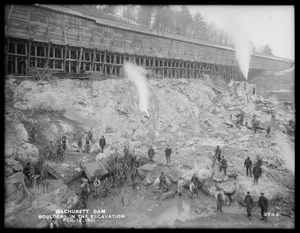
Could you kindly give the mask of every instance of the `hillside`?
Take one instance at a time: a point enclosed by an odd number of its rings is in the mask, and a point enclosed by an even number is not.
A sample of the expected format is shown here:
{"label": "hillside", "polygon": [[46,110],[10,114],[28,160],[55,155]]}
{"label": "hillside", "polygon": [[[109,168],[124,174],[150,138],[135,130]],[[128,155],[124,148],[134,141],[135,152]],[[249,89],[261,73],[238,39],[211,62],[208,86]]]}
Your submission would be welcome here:
{"label": "hillside", "polygon": [[[245,193],[250,189],[256,201],[262,190],[271,203],[270,211],[282,213],[280,225],[276,225],[274,220],[270,220],[269,226],[273,228],[285,226],[290,229],[294,224],[294,135],[289,133],[288,128],[289,121],[295,119],[295,113],[293,108],[286,109],[282,102],[275,102],[263,95],[263,91],[278,90],[262,77],[252,81],[255,85],[244,83],[235,83],[231,86],[221,81],[207,77],[203,79],[149,79],[148,83],[150,90],[149,117],[139,111],[137,89],[128,79],[84,80],[61,79],[57,77],[47,82],[41,82],[11,78],[6,79],[5,92],[6,96],[5,121],[5,160],[17,161],[23,166],[29,161],[36,163],[45,146],[51,141],[55,143],[63,136],[67,136],[68,159],[76,158],[83,159],[87,156],[93,157],[99,154],[99,140],[102,135],[106,137],[107,145],[103,156],[108,156],[117,148],[122,154],[124,145],[129,145],[130,150],[134,149],[137,154],[146,157],[148,149],[152,145],[156,152],[154,160],[156,168],[145,177],[139,170],[139,189],[133,190],[127,186],[114,191],[107,197],[95,202],[90,194],[88,205],[90,210],[104,205],[107,210],[128,213],[127,222],[112,220],[108,225],[112,227],[155,227],[164,222],[155,225],[154,214],[160,212],[161,205],[160,194],[151,187],[159,171],[171,172],[174,178],[170,189],[175,191],[177,178],[181,175],[187,182],[195,172],[201,180],[210,179],[202,188],[201,196],[205,202],[208,215],[195,214],[195,208],[205,208],[198,199],[193,205],[192,216],[188,215],[185,220],[191,220],[191,226],[198,227],[192,220],[212,215],[220,222],[220,227],[239,227],[249,220],[240,218],[237,223],[232,222],[226,226],[227,220],[216,213],[214,196],[219,189],[228,191],[227,204],[232,213],[246,214],[246,210],[241,205]],[[253,187],[251,178],[245,176],[244,161],[249,156],[254,164],[260,156],[263,160],[263,174],[258,186]],[[218,144],[230,163],[225,176],[215,167],[211,167],[214,150]],[[90,156],[75,152],[78,139],[85,139],[88,129],[93,131],[93,139]],[[235,114],[245,112],[244,121],[249,123],[255,113],[263,129],[255,134],[251,127],[237,125]],[[172,149],[171,165],[165,166],[164,151],[168,144]],[[29,132],[34,125],[37,131],[37,142],[33,144],[29,140]],[[28,226],[25,219],[17,224],[6,216],[6,225]],[[76,180],[67,187],[77,194],[79,184]],[[176,196],[162,205],[175,205],[178,200]],[[271,138],[265,138],[267,126],[271,126]],[[177,219],[182,221],[182,216],[177,216],[171,225],[179,227]],[[292,88],[282,80],[280,89]],[[103,223],[89,223],[88,226],[95,227],[103,226]],[[182,198],[189,201],[187,188]],[[254,228],[263,226],[254,224],[246,226]],[[253,87],[257,87],[258,92],[253,95]],[[277,76],[267,80],[277,80],[281,78]],[[128,200],[127,206],[123,206],[124,199]],[[6,172],[7,179],[12,175]],[[283,217],[290,214],[291,218]],[[39,225],[38,219],[34,224]],[[144,222],[147,218],[152,220]],[[258,208],[254,210],[258,213]],[[285,203],[286,198],[289,202]]]}

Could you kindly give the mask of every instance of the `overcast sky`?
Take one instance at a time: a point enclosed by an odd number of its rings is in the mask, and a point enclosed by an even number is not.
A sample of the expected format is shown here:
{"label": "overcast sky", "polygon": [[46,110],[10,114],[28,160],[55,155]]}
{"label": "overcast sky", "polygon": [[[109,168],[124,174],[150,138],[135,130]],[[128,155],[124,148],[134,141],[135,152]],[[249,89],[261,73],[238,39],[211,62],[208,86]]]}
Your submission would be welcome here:
{"label": "overcast sky", "polygon": [[269,44],[273,50],[273,55],[294,60],[294,41],[295,37],[294,30],[294,6],[221,6],[193,5],[188,7],[193,15],[198,11],[208,22],[213,21],[217,26],[229,31],[239,30],[246,35],[256,48]]}

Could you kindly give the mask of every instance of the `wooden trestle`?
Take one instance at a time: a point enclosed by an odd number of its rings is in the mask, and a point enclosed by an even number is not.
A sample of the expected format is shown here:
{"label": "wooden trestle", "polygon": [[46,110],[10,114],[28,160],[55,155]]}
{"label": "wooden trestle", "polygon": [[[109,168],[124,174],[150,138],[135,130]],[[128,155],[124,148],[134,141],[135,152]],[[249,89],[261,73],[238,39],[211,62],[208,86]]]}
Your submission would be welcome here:
{"label": "wooden trestle", "polygon": [[[32,69],[40,70],[59,71],[70,73],[79,73],[83,71],[91,71],[111,77],[123,77],[123,61],[131,61],[149,70],[149,77],[170,78],[201,78],[204,73],[228,81],[232,80],[244,80],[236,61],[233,49],[183,36],[166,33],[162,36],[148,31],[144,28],[101,19],[101,21],[90,16],[71,11],[60,6],[14,5],[6,5],[5,10],[5,74],[24,75],[29,75]],[[248,79],[252,79],[264,70],[284,70],[294,65],[293,61],[280,58],[255,55],[251,59]]]}

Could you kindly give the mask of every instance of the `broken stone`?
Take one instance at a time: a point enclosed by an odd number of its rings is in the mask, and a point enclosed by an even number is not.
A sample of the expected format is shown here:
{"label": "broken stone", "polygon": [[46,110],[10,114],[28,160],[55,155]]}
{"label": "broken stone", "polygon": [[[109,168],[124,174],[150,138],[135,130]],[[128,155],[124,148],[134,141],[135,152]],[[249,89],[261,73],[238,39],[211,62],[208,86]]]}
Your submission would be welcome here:
{"label": "broken stone", "polygon": [[168,199],[174,198],[175,196],[175,191],[169,191],[167,192],[162,194],[161,201]]}

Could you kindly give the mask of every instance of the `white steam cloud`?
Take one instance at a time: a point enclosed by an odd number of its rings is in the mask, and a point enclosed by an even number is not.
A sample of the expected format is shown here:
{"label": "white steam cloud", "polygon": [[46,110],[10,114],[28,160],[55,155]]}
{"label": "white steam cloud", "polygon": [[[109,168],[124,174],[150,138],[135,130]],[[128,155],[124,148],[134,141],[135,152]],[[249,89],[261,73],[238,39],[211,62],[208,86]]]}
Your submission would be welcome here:
{"label": "white steam cloud", "polygon": [[147,72],[144,68],[138,66],[130,62],[124,62],[124,67],[125,75],[131,82],[135,83],[139,96],[139,108],[141,112],[145,112],[149,118],[148,106],[149,98],[149,91],[148,84],[146,76]]}
{"label": "white steam cloud", "polygon": [[239,31],[235,31],[232,36],[233,36],[233,40],[236,52],[235,51],[236,58],[238,62],[241,72],[244,76],[246,80],[248,78],[248,74],[250,63],[251,56],[252,50],[252,46],[249,40],[244,34]]}

